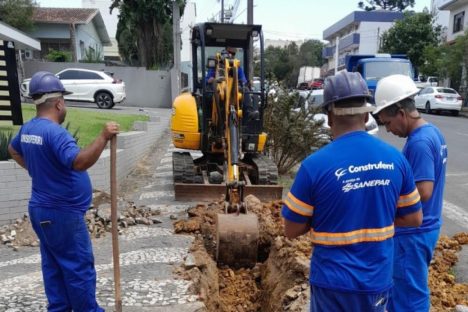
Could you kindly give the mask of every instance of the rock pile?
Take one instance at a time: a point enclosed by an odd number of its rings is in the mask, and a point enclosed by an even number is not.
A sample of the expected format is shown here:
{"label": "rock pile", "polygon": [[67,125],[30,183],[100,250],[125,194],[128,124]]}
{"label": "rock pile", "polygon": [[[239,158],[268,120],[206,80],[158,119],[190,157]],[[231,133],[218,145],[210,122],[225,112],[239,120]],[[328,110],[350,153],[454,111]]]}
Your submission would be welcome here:
{"label": "rock pile", "polygon": [[[93,205],[87,212],[85,216],[88,230],[92,238],[98,238],[111,231],[111,218],[110,195],[104,192],[98,191],[93,192]],[[22,246],[38,247],[39,242],[33,230],[28,216],[24,214],[23,218],[17,219],[13,224],[0,227],[0,243],[12,247],[15,251]],[[118,199],[118,219],[119,233],[122,233],[123,229],[139,224],[149,225],[161,223],[158,217],[160,214],[160,210],[152,210],[145,207],[136,207],[133,203]]]}

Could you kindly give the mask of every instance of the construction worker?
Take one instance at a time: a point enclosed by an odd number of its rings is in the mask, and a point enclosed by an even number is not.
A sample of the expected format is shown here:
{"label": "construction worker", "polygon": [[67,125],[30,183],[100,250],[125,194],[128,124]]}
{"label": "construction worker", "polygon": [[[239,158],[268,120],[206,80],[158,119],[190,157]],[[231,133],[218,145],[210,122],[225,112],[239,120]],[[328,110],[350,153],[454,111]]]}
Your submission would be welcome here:
{"label": "construction worker", "polygon": [[[226,56],[227,58],[234,59],[237,52],[237,48],[231,47],[226,47],[226,49],[221,52],[221,54]],[[239,66],[238,69],[238,79],[242,86],[247,86],[248,81],[243,70],[241,66]],[[206,79],[207,83],[212,83],[215,77],[215,70],[210,68],[207,73]]]}
{"label": "construction worker", "polygon": [[[242,100],[242,108],[245,114],[247,120],[258,120],[260,115],[257,100],[252,99],[250,95],[246,94],[250,91],[250,86],[243,70],[241,66],[238,66],[237,71],[238,76],[238,80],[240,83],[240,87],[243,91],[245,95]],[[226,49],[221,52],[222,55],[230,59],[234,59],[237,52],[237,48],[231,47],[226,47]],[[208,71],[205,79],[210,89],[214,89],[211,86],[215,78],[215,71],[212,67]]]}
{"label": "construction worker", "polygon": [[438,128],[424,120],[417,111],[413,97],[419,90],[411,78],[404,75],[391,75],[380,80],[376,89],[376,113],[388,131],[397,136],[407,138],[403,153],[411,165],[418,190],[420,194],[423,210],[423,222],[421,226],[416,228],[410,227],[401,228],[397,226],[394,239],[395,247],[394,264],[394,285],[389,306],[389,312],[422,311],[430,311],[430,292],[428,286],[428,270],[440,232],[447,157],[447,147],[444,137]]}
{"label": "construction worker", "polygon": [[48,301],[48,311],[72,311],[77,312],[104,311],[96,301],[96,274],[91,242],[84,216],[91,203],[92,197],[92,189],[91,182],[86,170],[98,160],[109,139],[118,133],[118,124],[110,122],[105,125],[101,133],[86,149],[80,150],[75,140],[66,129],[60,126],[67,116],[64,95],[71,93],[65,90],[60,80],[52,73],[41,71],[33,75],[29,85],[29,93],[36,106],[36,117],[23,125],[9,146],[9,151],[13,159],[20,165],[27,170],[32,179],[32,190],[29,205],[29,213],[32,226],[40,241],[41,263],[45,290]]}
{"label": "construction worker", "polygon": [[285,235],[291,239],[310,232],[312,242],[314,246],[310,270],[311,298],[311,311],[317,312],[324,311],[385,311],[390,290],[392,286],[392,270],[394,225],[403,226],[419,226],[422,219],[421,206],[410,166],[402,154],[390,145],[366,133],[365,124],[373,107],[366,105],[369,94],[366,83],[358,72],[341,72],[325,80],[323,108],[328,115],[328,120],[334,141],[311,155],[303,161],[282,207]]}

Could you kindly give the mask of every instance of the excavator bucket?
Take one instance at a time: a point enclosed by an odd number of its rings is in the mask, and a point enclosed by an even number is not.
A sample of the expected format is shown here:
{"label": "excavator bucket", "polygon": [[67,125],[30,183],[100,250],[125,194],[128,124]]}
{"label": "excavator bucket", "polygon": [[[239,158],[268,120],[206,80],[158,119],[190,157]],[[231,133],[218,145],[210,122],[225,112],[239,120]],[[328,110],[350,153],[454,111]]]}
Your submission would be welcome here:
{"label": "excavator bucket", "polygon": [[216,259],[218,263],[238,268],[243,267],[253,268],[257,261],[258,244],[259,234],[258,219],[256,215],[251,212],[246,214],[217,214],[216,231]]}
{"label": "excavator bucket", "polygon": [[[174,183],[175,199],[179,201],[213,201],[214,199],[218,199],[226,193],[226,184],[213,184],[205,183],[201,184],[179,183]],[[249,195],[253,195],[263,202],[281,199],[283,187],[280,185],[247,185],[244,189],[245,196]]]}

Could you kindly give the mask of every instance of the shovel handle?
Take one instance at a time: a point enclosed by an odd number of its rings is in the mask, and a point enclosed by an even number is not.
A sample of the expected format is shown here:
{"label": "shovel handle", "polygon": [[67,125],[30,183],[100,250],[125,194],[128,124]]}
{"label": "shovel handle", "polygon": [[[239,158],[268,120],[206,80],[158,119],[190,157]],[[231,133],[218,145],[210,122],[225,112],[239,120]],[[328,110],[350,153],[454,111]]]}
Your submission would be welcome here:
{"label": "shovel handle", "polygon": [[118,231],[117,208],[117,175],[116,171],[117,143],[117,137],[115,134],[110,141],[111,152],[110,157],[111,166],[110,171],[110,179],[111,209],[112,235],[113,263],[114,273],[115,299],[115,312],[121,312],[122,310],[121,288],[120,281],[120,267],[119,254]]}

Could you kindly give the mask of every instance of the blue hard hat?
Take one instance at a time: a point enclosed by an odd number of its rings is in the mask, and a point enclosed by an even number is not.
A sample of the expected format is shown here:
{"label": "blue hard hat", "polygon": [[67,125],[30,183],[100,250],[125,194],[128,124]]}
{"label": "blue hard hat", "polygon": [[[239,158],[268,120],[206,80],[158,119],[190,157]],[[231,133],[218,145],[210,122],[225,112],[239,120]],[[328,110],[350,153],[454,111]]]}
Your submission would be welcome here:
{"label": "blue hard hat", "polygon": [[71,94],[71,92],[66,91],[61,81],[53,74],[49,72],[45,71],[41,71],[34,74],[31,79],[29,85],[29,95],[32,97],[38,96],[49,93],[61,93],[64,95]]}
{"label": "blue hard hat", "polygon": [[324,108],[331,104],[331,103],[343,100],[355,98],[370,99],[371,97],[367,85],[365,81],[362,77],[359,72],[354,72],[340,71],[336,75],[326,78],[324,85],[324,101],[322,107]]}

